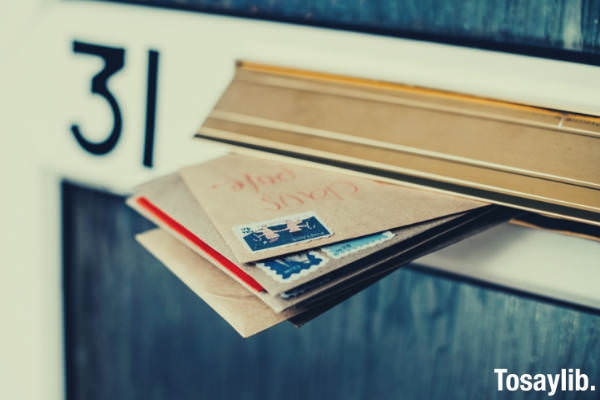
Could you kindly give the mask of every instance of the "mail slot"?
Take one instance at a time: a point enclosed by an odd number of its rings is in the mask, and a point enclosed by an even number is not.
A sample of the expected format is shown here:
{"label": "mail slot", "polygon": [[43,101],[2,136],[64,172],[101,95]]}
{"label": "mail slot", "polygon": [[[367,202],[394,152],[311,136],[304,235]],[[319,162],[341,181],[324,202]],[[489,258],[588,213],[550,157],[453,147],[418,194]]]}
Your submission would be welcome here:
{"label": "mail slot", "polygon": [[[221,142],[244,149],[266,152],[353,171],[383,179],[478,199],[598,226],[600,221],[600,118],[442,91],[398,84],[309,71],[239,62],[234,78],[197,133],[196,138]],[[590,232],[598,233],[597,228],[588,228]]]}

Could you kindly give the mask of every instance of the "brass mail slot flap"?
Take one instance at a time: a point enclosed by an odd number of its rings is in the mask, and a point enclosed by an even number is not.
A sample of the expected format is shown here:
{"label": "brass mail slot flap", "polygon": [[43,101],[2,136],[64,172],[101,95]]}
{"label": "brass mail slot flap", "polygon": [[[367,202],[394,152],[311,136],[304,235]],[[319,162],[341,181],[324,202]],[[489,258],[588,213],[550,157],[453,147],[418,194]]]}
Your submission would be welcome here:
{"label": "brass mail slot flap", "polygon": [[600,118],[417,87],[243,62],[239,63],[234,78],[198,132],[197,137],[349,169],[386,179],[418,185],[555,216],[600,225]]}

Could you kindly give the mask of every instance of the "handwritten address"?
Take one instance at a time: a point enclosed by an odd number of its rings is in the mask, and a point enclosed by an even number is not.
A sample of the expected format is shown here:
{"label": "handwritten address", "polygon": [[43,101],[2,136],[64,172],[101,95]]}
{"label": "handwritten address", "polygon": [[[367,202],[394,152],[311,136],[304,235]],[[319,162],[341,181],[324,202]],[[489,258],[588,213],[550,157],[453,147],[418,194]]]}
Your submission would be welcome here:
{"label": "handwritten address", "polygon": [[246,191],[257,193],[261,202],[264,206],[264,210],[270,210],[275,211],[294,208],[312,202],[317,202],[325,200],[343,200],[349,196],[359,191],[359,187],[355,184],[349,181],[337,181],[305,190],[277,191],[277,185],[295,181],[297,177],[296,173],[292,170],[283,166],[280,170],[270,174],[259,174],[245,173],[238,177],[222,183],[213,184],[209,187],[214,190],[228,190],[235,193]]}

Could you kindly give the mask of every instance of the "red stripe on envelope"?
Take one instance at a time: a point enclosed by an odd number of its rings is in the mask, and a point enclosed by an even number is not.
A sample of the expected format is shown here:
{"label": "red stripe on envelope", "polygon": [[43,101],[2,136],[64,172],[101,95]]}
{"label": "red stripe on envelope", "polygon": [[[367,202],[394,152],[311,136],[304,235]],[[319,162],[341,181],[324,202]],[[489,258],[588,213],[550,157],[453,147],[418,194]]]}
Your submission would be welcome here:
{"label": "red stripe on envelope", "polygon": [[259,283],[233,263],[203,241],[182,225],[161,210],[144,197],[136,197],[136,202],[145,209],[172,229],[193,243],[203,251],[207,255],[231,272],[256,291],[264,291],[264,289]]}

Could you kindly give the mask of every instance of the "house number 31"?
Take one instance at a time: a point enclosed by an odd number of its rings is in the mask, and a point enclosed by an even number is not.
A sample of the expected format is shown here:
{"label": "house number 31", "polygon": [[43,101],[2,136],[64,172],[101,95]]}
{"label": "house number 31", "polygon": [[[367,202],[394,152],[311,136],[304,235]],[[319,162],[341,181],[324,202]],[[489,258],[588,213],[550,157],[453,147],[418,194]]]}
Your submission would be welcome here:
{"label": "house number 31", "polygon": [[[103,68],[91,78],[91,93],[103,97],[108,103],[112,112],[113,123],[112,128],[104,140],[98,141],[91,141],[86,139],[83,128],[77,123],[71,124],[71,131],[80,146],[91,154],[102,155],[109,153],[115,148],[120,138],[123,125],[119,102],[111,92],[107,85],[109,79],[121,70],[125,64],[125,49],[74,40],[72,49],[75,54],[79,54],[100,57],[104,62]],[[156,109],[159,52],[155,50],[148,50],[148,57],[146,111],[143,155],[142,164],[147,167],[153,167],[153,152]]]}

